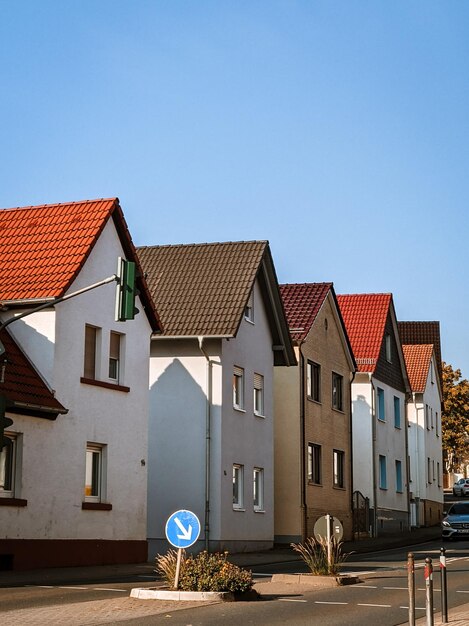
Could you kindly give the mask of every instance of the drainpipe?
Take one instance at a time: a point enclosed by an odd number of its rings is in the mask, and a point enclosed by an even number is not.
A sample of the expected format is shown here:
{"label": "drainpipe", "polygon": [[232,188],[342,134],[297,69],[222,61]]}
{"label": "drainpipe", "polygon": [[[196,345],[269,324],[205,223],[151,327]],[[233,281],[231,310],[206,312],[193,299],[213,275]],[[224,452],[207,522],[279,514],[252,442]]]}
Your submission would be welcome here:
{"label": "drainpipe", "polygon": [[369,378],[372,390],[371,399],[372,437],[372,469],[373,489],[374,509],[373,532],[373,536],[377,538],[377,527],[378,529],[377,520],[377,476],[376,465],[377,461],[376,456],[376,413],[375,392],[376,392],[372,377],[372,374],[369,374]]}
{"label": "drainpipe", "polygon": [[205,545],[205,550],[209,552],[210,520],[210,478],[211,436],[211,416],[212,394],[212,363],[208,355],[203,346],[204,336],[198,336],[199,348],[205,358],[207,363],[206,372],[206,386],[207,390],[206,395],[207,399],[206,404],[206,433],[205,438],[206,442],[205,451],[205,506],[204,523]]}
{"label": "drainpipe", "polygon": [[305,386],[304,382],[305,374],[305,360],[301,349],[304,341],[301,341],[298,346],[299,347],[300,361],[300,431],[300,469],[301,477],[300,486],[302,530],[302,540],[305,541],[307,537],[307,513],[306,490],[306,475],[305,444],[306,440],[305,423]]}
{"label": "drainpipe", "polygon": [[[355,378],[356,371],[352,372],[350,377],[349,396],[349,437],[350,455],[349,453],[350,461],[350,482],[349,486],[350,494],[350,511],[352,511],[352,517],[353,515],[353,503],[354,505],[353,496],[354,491],[353,487],[354,483],[353,478],[353,414],[352,391],[352,385]],[[352,520],[352,538],[354,538],[353,535],[353,517]]]}

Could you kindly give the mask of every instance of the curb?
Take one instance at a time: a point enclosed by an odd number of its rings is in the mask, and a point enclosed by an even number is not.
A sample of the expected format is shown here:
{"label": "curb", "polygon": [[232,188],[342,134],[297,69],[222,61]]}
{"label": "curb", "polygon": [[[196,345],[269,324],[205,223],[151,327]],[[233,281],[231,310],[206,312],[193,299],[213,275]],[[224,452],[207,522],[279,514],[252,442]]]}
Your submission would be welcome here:
{"label": "curb", "polygon": [[159,589],[155,588],[133,588],[130,593],[130,597],[147,600],[151,599],[156,600],[190,601],[234,601],[234,594],[230,592],[197,592]]}

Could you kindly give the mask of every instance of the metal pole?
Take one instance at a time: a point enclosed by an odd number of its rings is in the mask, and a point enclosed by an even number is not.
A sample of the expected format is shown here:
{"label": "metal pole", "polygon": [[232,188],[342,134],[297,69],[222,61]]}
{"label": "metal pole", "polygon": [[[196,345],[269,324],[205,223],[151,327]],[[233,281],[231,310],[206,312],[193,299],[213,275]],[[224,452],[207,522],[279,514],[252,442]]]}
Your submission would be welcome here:
{"label": "metal pole", "polygon": [[330,571],[332,559],[332,548],[331,544],[332,538],[331,528],[332,522],[332,516],[328,514],[326,514],[326,518],[327,534],[326,536],[327,540],[327,546],[328,568],[328,574]]}
{"label": "metal pole", "polygon": [[442,547],[440,550],[440,563],[441,585],[441,619],[442,623],[448,623],[448,617],[447,594],[447,576],[445,548]]}
{"label": "metal pole", "polygon": [[426,626],[434,626],[433,605],[433,571],[432,560],[429,556],[425,560],[425,568],[426,598]]}
{"label": "metal pole", "polygon": [[178,550],[176,568],[174,585],[174,589],[178,589],[179,578],[181,561],[182,553],[182,548],[179,548]]}
{"label": "metal pole", "polygon": [[409,603],[409,626],[415,626],[415,578],[414,555],[411,551],[408,554],[407,566],[408,574],[408,581]]}

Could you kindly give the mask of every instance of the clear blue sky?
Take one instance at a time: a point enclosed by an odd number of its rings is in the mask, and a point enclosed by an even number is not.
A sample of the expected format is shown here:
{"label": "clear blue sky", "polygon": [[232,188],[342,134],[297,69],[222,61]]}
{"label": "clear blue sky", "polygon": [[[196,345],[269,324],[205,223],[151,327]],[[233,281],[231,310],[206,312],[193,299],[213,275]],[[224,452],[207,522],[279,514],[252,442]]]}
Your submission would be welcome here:
{"label": "clear blue sky", "polygon": [[464,0],[263,0],[0,0],[1,136],[0,207],[118,196],[136,245],[231,240],[269,239],[280,282],[334,281],[337,293],[392,292],[398,317],[403,320],[441,320],[443,357],[469,377],[469,215],[469,3]]}

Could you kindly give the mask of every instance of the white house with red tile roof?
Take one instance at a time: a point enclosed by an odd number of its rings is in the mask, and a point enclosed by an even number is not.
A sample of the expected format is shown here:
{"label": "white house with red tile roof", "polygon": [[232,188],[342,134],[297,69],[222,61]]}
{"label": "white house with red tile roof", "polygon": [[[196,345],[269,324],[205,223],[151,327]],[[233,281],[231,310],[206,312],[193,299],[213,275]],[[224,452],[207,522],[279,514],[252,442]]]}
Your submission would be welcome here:
{"label": "white house with red tile roof", "polygon": [[[7,416],[13,420],[6,433],[12,445],[2,449],[0,496],[0,563],[4,568],[23,569],[42,567],[144,561],[147,555],[146,515],[149,338],[160,326],[144,280],[138,279],[140,294],[136,303],[141,313],[125,323],[115,321],[115,276],[118,256],[139,263],[117,198],[101,200],[0,210],[0,321],[1,325],[22,313],[32,313],[9,324],[0,334],[4,348],[0,395],[8,400]],[[56,302],[60,298],[108,279],[112,280],[67,301]],[[45,309],[34,312],[42,304]]]}
{"label": "white house with red tile roof", "polygon": [[344,529],[344,540],[352,539],[353,525],[351,505],[352,499],[351,383],[356,368],[352,351],[338,305],[332,283],[281,284],[281,293],[299,367],[295,368],[278,367],[274,372],[275,450],[275,541],[284,544],[301,541],[313,535],[315,522],[327,512],[340,520]]}
{"label": "white house with red tile roof", "polygon": [[393,302],[392,294],[355,294],[337,296],[338,301],[355,357],[357,370],[352,386],[353,479],[354,489],[368,499],[371,511],[369,527],[361,529],[379,535],[407,530],[410,526],[409,513],[408,457],[407,446],[406,394],[410,391]]}
{"label": "white house with red tile roof", "polygon": [[429,526],[438,524],[441,520],[443,509],[443,473],[441,417],[442,397],[437,359],[434,344],[408,344],[402,346],[411,388],[411,395],[407,404],[407,411],[409,426],[409,438],[408,442],[410,467],[409,473],[411,522],[413,526]]}
{"label": "white house with red tile roof", "polygon": [[273,421],[273,366],[296,364],[268,243],[263,241],[145,247],[137,250],[165,331],[152,339],[150,366],[150,404],[148,534],[150,558],[169,547],[165,537],[165,522],[174,511],[185,508],[193,511],[201,521],[202,531],[195,549],[245,551],[271,548],[274,540]]}

